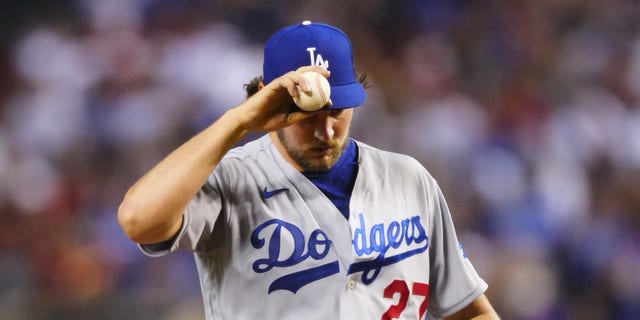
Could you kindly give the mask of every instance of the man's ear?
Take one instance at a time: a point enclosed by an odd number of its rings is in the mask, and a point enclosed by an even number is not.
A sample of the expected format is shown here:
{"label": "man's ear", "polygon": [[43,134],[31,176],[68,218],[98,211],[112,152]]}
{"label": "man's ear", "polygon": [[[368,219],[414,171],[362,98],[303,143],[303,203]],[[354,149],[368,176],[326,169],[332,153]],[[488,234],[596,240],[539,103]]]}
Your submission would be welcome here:
{"label": "man's ear", "polygon": [[265,87],[265,85],[262,81],[260,82],[259,82],[258,86],[258,90],[260,90]]}

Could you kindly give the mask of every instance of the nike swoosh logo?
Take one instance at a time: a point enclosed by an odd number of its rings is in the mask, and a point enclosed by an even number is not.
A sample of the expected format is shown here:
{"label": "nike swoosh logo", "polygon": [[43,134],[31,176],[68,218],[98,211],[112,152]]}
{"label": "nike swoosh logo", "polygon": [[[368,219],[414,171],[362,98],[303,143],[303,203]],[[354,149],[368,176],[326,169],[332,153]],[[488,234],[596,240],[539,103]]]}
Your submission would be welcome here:
{"label": "nike swoosh logo", "polygon": [[270,198],[279,193],[284,191],[288,191],[288,188],[284,188],[276,189],[268,191],[266,186],[262,192],[262,196],[264,200],[265,199]]}

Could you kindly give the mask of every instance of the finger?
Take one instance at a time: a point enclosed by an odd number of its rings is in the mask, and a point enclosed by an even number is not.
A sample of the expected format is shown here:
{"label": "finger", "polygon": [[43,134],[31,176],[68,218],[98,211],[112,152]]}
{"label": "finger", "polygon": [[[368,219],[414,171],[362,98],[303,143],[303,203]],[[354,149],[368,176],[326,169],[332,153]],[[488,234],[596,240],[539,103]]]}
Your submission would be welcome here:
{"label": "finger", "polygon": [[310,86],[302,74],[302,73],[297,71],[295,72],[292,71],[284,75],[285,80],[284,84],[292,97],[298,97],[298,87],[302,91],[307,93],[311,91],[311,87]]}
{"label": "finger", "polygon": [[292,74],[287,74],[283,76],[277,80],[277,83],[280,88],[284,88],[288,93],[290,96],[294,98],[299,96],[298,90],[297,87],[298,86],[297,81],[299,81],[303,78],[300,76],[299,78],[291,73]]}
{"label": "finger", "polygon": [[306,93],[312,92],[311,91],[311,87],[304,77],[298,84],[300,89],[301,90]]}
{"label": "finger", "polygon": [[286,88],[289,94],[292,98],[295,98],[299,96],[298,85],[294,82],[288,79],[287,78],[287,83]]}
{"label": "finger", "polygon": [[302,73],[309,71],[313,71],[319,73],[328,78],[330,75],[330,71],[322,67],[318,66],[304,66],[299,68],[295,71]]}

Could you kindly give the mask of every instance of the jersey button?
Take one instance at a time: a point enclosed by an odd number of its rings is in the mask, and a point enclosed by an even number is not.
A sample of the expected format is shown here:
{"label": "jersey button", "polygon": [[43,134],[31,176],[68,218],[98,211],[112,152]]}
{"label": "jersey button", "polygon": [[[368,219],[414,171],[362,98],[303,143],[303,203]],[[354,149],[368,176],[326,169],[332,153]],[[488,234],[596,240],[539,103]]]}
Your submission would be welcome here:
{"label": "jersey button", "polygon": [[354,289],[356,285],[356,282],[354,280],[350,280],[348,283],[348,288],[350,289]]}

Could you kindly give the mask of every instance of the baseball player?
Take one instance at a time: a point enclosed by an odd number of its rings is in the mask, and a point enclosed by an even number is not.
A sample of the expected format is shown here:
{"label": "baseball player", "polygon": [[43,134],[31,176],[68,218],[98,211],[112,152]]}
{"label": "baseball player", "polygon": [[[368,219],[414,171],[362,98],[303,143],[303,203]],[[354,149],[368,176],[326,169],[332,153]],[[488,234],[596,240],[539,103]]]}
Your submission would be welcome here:
{"label": "baseball player", "polygon": [[[364,104],[366,92],[354,73],[352,46],[346,34],[333,26],[305,21],[282,29],[273,35],[266,44],[262,77],[257,80],[249,98],[241,104],[229,110],[210,126],[176,149],[130,188],[118,211],[119,222],[127,234],[149,256],[160,256],[183,248],[194,252],[200,279],[207,319],[424,319],[427,313],[436,318],[455,319],[498,319],[484,293],[488,286],[477,274],[458,242],[446,202],[436,182],[418,162],[409,156],[382,151],[350,138],[348,134],[354,108]],[[306,93],[311,90],[301,75],[307,71],[316,71],[329,79],[332,100],[320,111],[304,112],[294,106],[292,98],[298,95],[297,86]],[[240,140],[255,131],[267,131],[265,135],[242,146],[234,147]]]}

